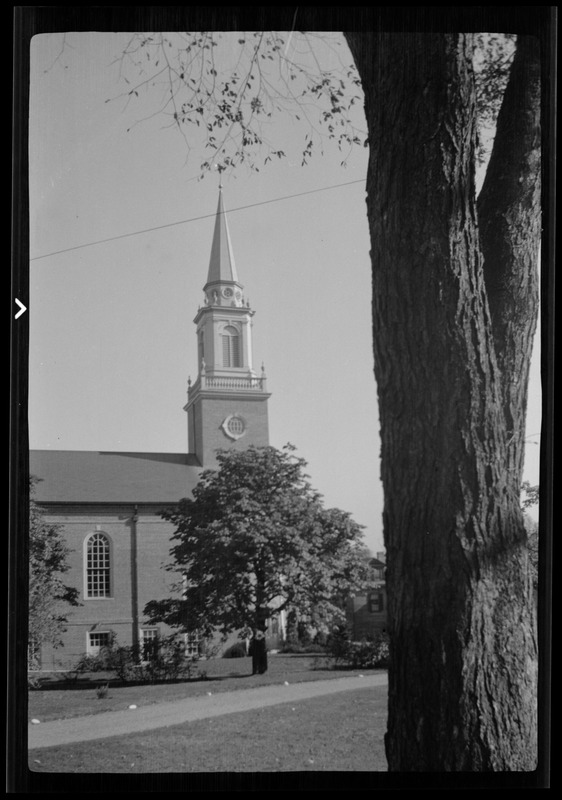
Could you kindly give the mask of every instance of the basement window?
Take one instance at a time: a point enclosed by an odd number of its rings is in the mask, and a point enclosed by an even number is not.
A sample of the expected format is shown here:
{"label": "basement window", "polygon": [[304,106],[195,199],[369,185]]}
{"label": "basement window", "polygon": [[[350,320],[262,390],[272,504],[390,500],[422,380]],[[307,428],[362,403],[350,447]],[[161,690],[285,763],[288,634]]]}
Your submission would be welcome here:
{"label": "basement window", "polygon": [[98,656],[103,647],[110,647],[111,643],[111,633],[108,631],[96,631],[94,632],[88,632],[87,647],[87,654],[93,656]]}

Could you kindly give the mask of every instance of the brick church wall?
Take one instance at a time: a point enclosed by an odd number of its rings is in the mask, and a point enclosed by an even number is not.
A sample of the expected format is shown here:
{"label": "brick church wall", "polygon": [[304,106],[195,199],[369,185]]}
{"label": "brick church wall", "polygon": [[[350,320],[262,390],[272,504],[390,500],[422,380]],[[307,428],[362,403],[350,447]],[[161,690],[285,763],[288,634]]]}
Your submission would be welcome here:
{"label": "brick church wall", "polygon": [[[262,398],[255,398],[242,396],[228,397],[220,395],[216,397],[203,397],[195,403],[193,409],[194,419],[201,423],[195,425],[195,450],[206,467],[215,464],[214,454],[218,448],[242,450],[251,445],[264,446],[269,442],[267,401]],[[236,414],[248,420],[248,428],[246,434],[236,441],[225,435],[221,427],[222,423],[230,414]]]}
{"label": "brick church wall", "polygon": [[[86,652],[89,631],[113,631],[120,645],[131,645],[133,641],[132,566],[132,506],[124,506],[120,508],[99,508],[71,514],[51,513],[47,515],[48,521],[59,525],[70,551],[68,559],[69,570],[64,576],[65,583],[79,589],[80,607],[64,606],[63,612],[68,620],[64,637],[64,647],[42,646],[41,669],[69,669]],[[163,568],[168,563],[173,527],[153,512],[140,515],[136,525],[137,543],[136,547],[138,606],[138,628],[147,624],[142,610],[149,600],[160,599],[169,595],[174,576]],[[89,536],[97,531],[107,534],[111,544],[111,597],[86,598],[85,573],[85,543]],[[165,635],[171,632],[166,626],[159,625],[161,634]]]}

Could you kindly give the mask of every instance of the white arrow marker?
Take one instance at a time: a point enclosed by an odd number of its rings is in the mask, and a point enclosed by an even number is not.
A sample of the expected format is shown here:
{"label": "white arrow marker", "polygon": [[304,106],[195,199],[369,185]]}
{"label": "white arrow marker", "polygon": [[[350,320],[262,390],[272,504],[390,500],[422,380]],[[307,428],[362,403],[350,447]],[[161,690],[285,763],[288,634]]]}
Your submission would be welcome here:
{"label": "white arrow marker", "polygon": [[15,315],[15,319],[17,320],[27,309],[25,305],[17,298],[15,298],[15,302],[17,303],[20,308],[20,309]]}

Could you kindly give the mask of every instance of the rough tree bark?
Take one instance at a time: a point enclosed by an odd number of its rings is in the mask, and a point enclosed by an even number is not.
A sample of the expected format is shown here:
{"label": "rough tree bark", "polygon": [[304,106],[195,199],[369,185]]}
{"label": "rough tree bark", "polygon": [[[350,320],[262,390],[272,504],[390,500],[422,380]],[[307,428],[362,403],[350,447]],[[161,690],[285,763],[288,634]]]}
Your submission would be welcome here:
{"label": "rough tree bark", "polygon": [[493,150],[483,187],[478,199],[478,215],[487,294],[492,318],[496,354],[502,377],[503,407],[507,416],[508,434],[508,475],[512,477],[511,489],[519,497],[522,477],[529,363],[538,310],[538,272],[536,267],[541,227],[540,196],[541,192],[540,109],[540,56],[538,39],[520,36],[515,60],[497,124],[497,145]]}
{"label": "rough tree bark", "polygon": [[363,83],[370,144],[367,203],[372,250],[374,351],[381,426],[381,466],[385,497],[384,517],[392,665],[389,674],[389,715],[386,745],[390,771],[531,770],[536,759],[536,631],[525,531],[519,505],[527,373],[536,315],[536,291],[533,285],[538,249],[538,75],[534,48],[520,44],[500,121],[487,180],[478,209],[474,181],[475,113],[471,36],[452,34],[349,34],[345,34]]}

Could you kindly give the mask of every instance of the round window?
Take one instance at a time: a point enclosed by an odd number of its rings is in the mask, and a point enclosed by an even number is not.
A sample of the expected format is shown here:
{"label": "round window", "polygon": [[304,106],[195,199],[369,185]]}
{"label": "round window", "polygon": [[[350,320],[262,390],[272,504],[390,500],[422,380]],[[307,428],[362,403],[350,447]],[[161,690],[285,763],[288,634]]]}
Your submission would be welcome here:
{"label": "round window", "polygon": [[237,440],[246,434],[247,428],[244,418],[236,414],[231,414],[225,419],[221,425],[221,427],[226,436],[233,440]]}
{"label": "round window", "polygon": [[229,433],[235,436],[240,436],[244,433],[245,429],[244,421],[240,417],[232,416],[227,425]]}

